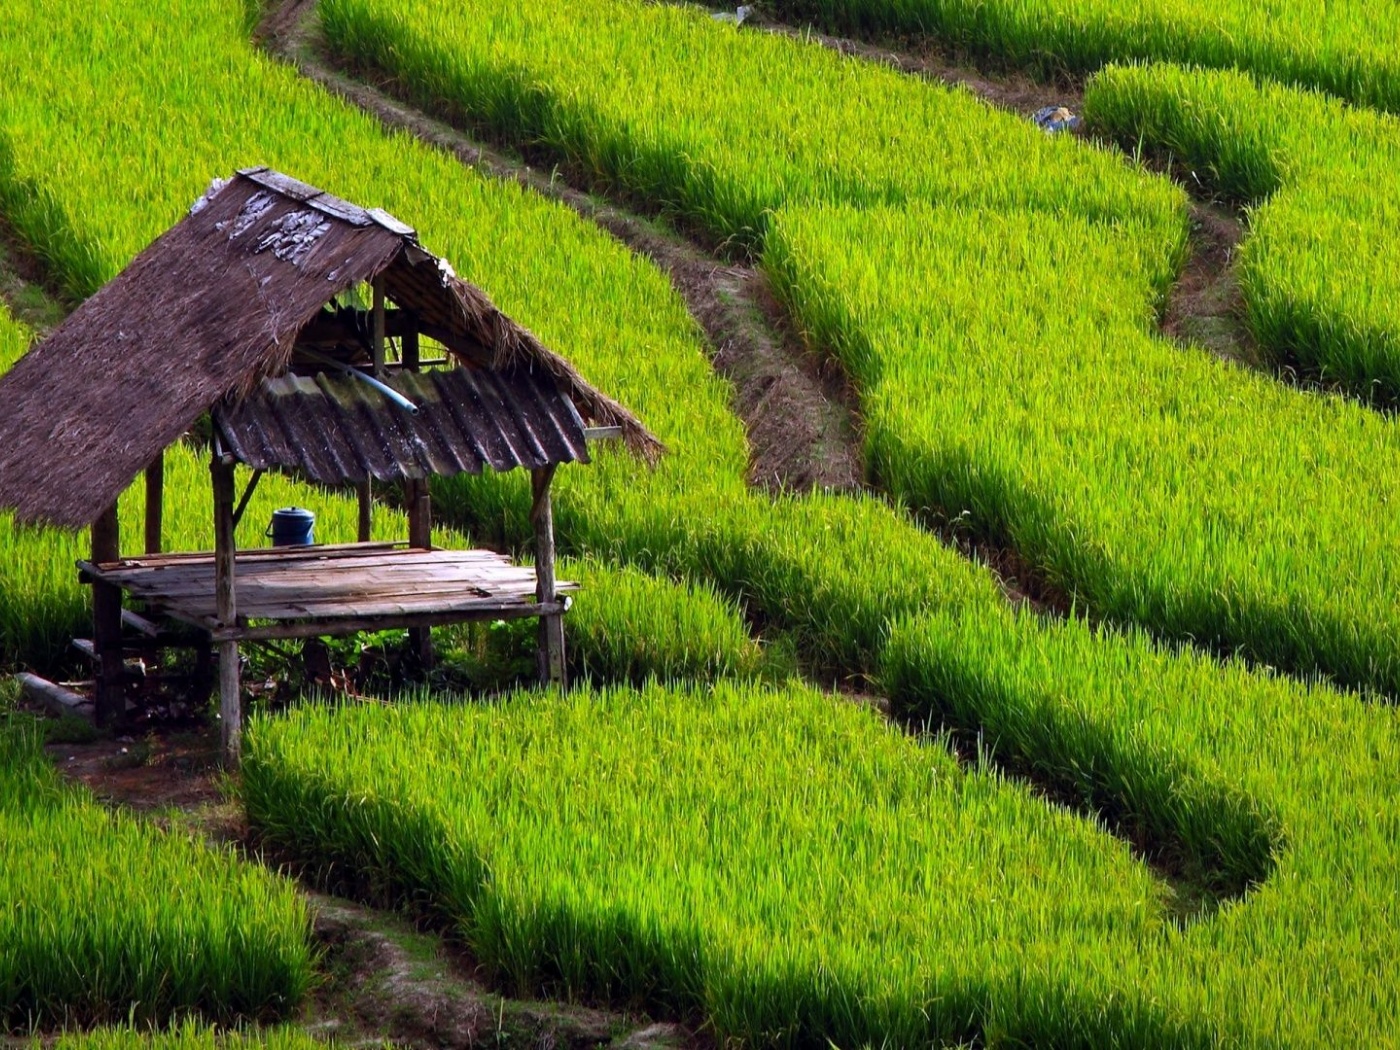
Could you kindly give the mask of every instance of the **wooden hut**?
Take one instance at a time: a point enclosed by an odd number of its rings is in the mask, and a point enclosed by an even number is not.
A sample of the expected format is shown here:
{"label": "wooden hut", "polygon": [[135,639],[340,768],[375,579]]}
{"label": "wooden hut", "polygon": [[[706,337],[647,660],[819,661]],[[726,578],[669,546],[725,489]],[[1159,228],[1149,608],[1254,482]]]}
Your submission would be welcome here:
{"label": "wooden hut", "polygon": [[[237,762],[241,718],[238,644],[243,640],[327,636],[365,629],[408,627],[424,646],[430,626],[481,618],[540,617],[542,675],[563,682],[563,586],[554,577],[550,482],[559,463],[588,462],[588,439],[617,436],[637,455],[654,462],[662,446],[627,410],[588,384],[574,369],[419,243],[415,231],[379,209],[367,210],[264,167],[216,181],[181,219],[0,379],[0,506],[13,507],[20,520],[92,527],[92,556],[79,569],[93,589],[96,716],[107,724],[124,718],[123,594],[140,599],[147,617],[125,616],[150,634],[160,617],[179,622],[217,650],[225,755]],[[531,471],[536,563],[526,568],[490,551],[442,551],[431,544],[428,477],[489,469]],[[269,470],[287,471],[328,486],[354,486],[360,494],[360,543],[235,551],[234,530],[259,476]],[[212,419],[211,461],[216,546],[211,553],[162,553],[163,452],[208,413]],[[370,485],[376,481],[401,484],[410,522],[405,544],[369,543]],[[118,543],[117,496],[144,471],[147,490],[144,555],[124,559]],[[235,463],[253,468],[242,497],[235,491]],[[420,335],[443,349],[433,361],[420,352]],[[346,304],[352,290],[368,287],[363,306]]]}

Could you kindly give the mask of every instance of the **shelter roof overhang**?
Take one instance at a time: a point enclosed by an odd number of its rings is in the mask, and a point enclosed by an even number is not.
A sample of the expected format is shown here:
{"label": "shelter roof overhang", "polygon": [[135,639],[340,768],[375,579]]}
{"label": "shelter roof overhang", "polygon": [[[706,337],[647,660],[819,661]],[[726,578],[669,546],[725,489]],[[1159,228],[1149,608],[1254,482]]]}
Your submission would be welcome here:
{"label": "shelter roof overhang", "polygon": [[[565,360],[494,306],[484,292],[455,275],[450,265],[422,247],[413,229],[379,209],[365,209],[266,168],[250,168],[213,184],[181,221],[165,232],[0,379],[0,507],[13,507],[21,520],[76,526],[92,523],[163,449],[181,438],[203,413],[214,410],[237,432],[236,420],[256,421],[271,411],[269,382],[288,374],[297,344],[327,322],[326,306],[359,284],[376,281],[395,308],[389,315],[441,343],[452,357],[473,367],[472,379],[490,372],[520,405],[539,399],[566,401],[583,424],[618,428],[631,451],[654,463],[663,446],[628,410],[593,387]],[[579,461],[578,430],[561,404],[551,402],[520,425],[561,426],[560,440]],[[465,451],[468,436],[481,437],[477,424],[457,424],[454,440]],[[325,420],[349,426],[353,413],[326,408]],[[518,464],[532,463],[530,442],[523,438],[514,457]],[[269,438],[266,461],[291,459]],[[386,412],[361,405],[370,429]],[[419,466],[433,461],[433,453],[418,453]],[[491,450],[482,448],[482,460],[491,466]],[[250,458],[255,442],[246,434]]]}

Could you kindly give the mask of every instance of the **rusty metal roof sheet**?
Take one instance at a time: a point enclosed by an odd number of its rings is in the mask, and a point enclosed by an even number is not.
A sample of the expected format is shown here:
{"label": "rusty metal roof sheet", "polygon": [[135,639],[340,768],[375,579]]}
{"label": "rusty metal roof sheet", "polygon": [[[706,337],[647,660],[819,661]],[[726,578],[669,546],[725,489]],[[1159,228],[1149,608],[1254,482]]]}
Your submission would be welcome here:
{"label": "rusty metal roof sheet", "polygon": [[464,367],[389,375],[383,382],[418,406],[413,414],[368,383],[346,374],[287,375],[264,380],[251,396],[216,407],[215,420],[227,449],[241,461],[258,469],[295,471],[316,482],[337,486],[373,478],[381,481],[496,470],[588,461],[583,418],[547,371],[519,369],[500,371]]}

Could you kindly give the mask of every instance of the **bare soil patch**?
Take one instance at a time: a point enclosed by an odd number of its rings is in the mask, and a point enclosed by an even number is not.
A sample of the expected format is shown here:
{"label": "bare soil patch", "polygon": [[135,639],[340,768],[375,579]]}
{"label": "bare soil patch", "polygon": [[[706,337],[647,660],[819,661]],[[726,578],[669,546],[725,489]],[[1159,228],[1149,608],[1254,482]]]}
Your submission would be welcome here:
{"label": "bare soil patch", "polygon": [[434,1050],[471,1050],[480,1046],[530,1047],[542,1050],[582,1050],[603,1046],[691,1048],[701,1044],[694,1035],[679,1025],[657,1024],[641,1018],[563,1003],[507,998],[490,991],[470,974],[470,962],[437,937],[420,932],[402,918],[338,899],[314,894],[308,898],[315,911],[315,935],[323,951],[323,965],[329,976],[315,994],[306,1025],[310,1031],[333,1037],[338,1045],[370,1045],[389,1039],[395,1046]]}
{"label": "bare soil patch", "polygon": [[140,813],[153,813],[172,808],[193,811],[220,804],[224,799],[219,761],[218,733],[207,730],[174,734],[150,734],[144,737],[124,736],[79,743],[49,743],[45,749],[64,776],[88,788],[98,800],[110,805],[126,807]]}
{"label": "bare soil patch", "polygon": [[1241,214],[1219,204],[1198,200],[1191,206],[1191,232],[1187,261],[1170,292],[1161,317],[1161,331],[1168,337],[1205,348],[1220,358],[1257,368],[1267,367],[1245,321],[1245,305],[1238,277],[1238,247],[1246,232]]}

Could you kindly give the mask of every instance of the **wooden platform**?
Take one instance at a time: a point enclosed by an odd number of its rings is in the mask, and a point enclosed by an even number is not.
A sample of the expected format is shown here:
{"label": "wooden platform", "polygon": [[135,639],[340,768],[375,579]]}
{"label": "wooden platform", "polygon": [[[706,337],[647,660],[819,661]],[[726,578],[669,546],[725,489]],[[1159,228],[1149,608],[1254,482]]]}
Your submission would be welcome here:
{"label": "wooden platform", "polygon": [[[287,547],[237,552],[235,567],[237,624],[222,624],[216,617],[214,553],[172,553],[104,563],[79,562],[85,580],[111,583],[145,604],[148,610],[205,630],[213,642],[321,636],[392,627],[420,627],[470,620],[545,616],[564,612],[565,602],[537,603],[535,571],[492,551],[424,549],[383,542],[332,546]],[[556,582],[556,592],[577,590],[576,583]]]}

